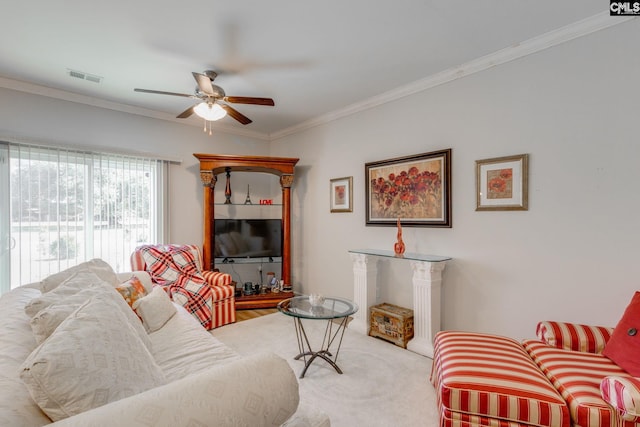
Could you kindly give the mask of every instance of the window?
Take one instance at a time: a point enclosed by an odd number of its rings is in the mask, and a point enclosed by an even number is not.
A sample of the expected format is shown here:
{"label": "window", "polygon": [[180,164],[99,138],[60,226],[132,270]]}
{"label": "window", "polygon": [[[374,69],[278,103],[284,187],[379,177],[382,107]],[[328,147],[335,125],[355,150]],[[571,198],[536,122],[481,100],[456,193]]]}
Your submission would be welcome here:
{"label": "window", "polygon": [[39,280],[51,274],[93,258],[102,258],[117,271],[128,271],[129,257],[135,247],[142,244],[163,242],[163,236],[166,200],[165,196],[166,162],[154,159],[102,153],[95,153],[0,142],[0,186],[2,190],[0,213],[0,259],[2,291]]}

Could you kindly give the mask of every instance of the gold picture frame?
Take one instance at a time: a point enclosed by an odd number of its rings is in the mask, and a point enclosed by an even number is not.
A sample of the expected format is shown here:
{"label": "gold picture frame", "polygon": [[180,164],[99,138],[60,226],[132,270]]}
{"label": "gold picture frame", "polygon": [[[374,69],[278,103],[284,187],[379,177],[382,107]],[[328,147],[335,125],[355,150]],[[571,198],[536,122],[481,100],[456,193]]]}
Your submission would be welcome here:
{"label": "gold picture frame", "polygon": [[476,160],[476,194],[477,202],[476,211],[521,210],[528,210],[528,154],[515,155],[481,160]]}
{"label": "gold picture frame", "polygon": [[353,181],[353,177],[343,177],[330,180],[330,213],[352,212],[353,208],[353,198],[352,193]]}

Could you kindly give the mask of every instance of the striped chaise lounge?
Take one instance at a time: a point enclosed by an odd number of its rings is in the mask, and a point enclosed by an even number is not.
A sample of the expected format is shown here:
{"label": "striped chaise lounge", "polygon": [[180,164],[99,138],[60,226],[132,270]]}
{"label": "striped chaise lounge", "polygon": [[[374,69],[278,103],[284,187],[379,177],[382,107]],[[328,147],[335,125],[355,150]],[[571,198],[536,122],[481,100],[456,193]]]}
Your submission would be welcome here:
{"label": "striped chaise lounge", "polygon": [[441,427],[489,426],[494,427],[535,426],[562,427],[578,426],[585,427],[640,427],[640,378],[632,376],[601,353],[614,329],[558,322],[540,322],[537,327],[537,340],[526,340],[521,343],[508,337],[468,332],[443,331],[436,334],[434,342],[434,356],[431,379],[437,394]]}

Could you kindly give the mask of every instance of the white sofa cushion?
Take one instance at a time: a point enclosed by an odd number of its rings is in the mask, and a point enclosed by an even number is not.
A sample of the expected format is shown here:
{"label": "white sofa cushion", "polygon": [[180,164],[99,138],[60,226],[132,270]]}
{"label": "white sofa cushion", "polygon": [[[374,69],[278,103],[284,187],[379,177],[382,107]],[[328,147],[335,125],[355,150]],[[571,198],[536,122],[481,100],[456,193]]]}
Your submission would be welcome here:
{"label": "white sofa cushion", "polygon": [[89,296],[83,296],[81,301],[78,296],[79,292],[87,290],[93,291],[97,287],[103,287],[104,280],[94,273],[85,270],[85,271],[74,272],[55,288],[28,302],[25,307],[25,312],[29,317],[33,317],[41,310],[51,305],[66,303],[70,301],[83,303]]}
{"label": "white sofa cushion", "polygon": [[97,295],[88,300],[58,326],[51,336],[31,353],[22,365],[20,375],[35,402],[54,421],[62,419],[144,391],[165,384],[166,379],[128,320],[113,300],[106,300]]}
{"label": "white sofa cushion", "polygon": [[24,311],[24,307],[27,302],[42,293],[37,289],[18,288],[2,295],[0,301],[0,426],[40,427],[51,422],[34,402],[19,376],[19,366],[37,346],[29,325],[29,320]]}
{"label": "white sofa cushion", "polygon": [[138,427],[213,426],[225,427],[240,426],[280,426],[295,412],[299,402],[298,380],[286,360],[272,353],[259,353],[222,366],[210,367],[198,374],[179,379],[164,386],[152,389],[133,397],[110,404],[62,421],[55,426],[64,427],[80,427],[104,425]]}
{"label": "white sofa cushion", "polygon": [[31,327],[38,343],[42,343],[68,315],[93,296],[100,296],[103,300],[112,300],[127,318],[147,348],[151,349],[151,343],[145,330],[140,320],[122,297],[111,284],[105,282],[93,272],[81,271],[72,274],[68,279],[53,290],[33,299],[25,305],[25,311],[31,318]]}
{"label": "white sofa cushion", "polygon": [[176,308],[165,291],[160,285],[153,288],[150,294],[143,297],[135,301],[132,306],[134,310],[142,320],[142,323],[148,333],[155,332],[164,326],[176,313]]}
{"label": "white sofa cushion", "polygon": [[231,362],[240,358],[239,354],[206,331],[200,324],[185,308],[174,303],[177,313],[161,329],[149,334],[152,345],[152,354],[156,363],[160,366],[168,381],[173,381],[208,369],[213,365],[217,366]]}
{"label": "white sofa cushion", "polygon": [[92,272],[105,281],[115,286],[119,282],[116,274],[110,265],[101,259],[93,259],[49,276],[41,281],[40,286],[41,291],[44,293],[48,292],[54,289],[74,274],[75,272],[86,271]]}

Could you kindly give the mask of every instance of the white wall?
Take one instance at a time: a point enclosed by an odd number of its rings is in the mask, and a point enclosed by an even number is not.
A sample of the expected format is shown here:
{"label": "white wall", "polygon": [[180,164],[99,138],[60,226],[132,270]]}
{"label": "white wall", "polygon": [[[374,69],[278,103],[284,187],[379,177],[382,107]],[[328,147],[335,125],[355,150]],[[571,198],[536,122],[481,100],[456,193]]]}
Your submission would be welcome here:
{"label": "white wall", "polygon": [[0,88],[0,140],[9,138],[21,141],[55,145],[92,147],[120,152],[133,152],[148,153],[164,158],[179,159],[182,163],[170,165],[169,180],[170,219],[169,223],[170,241],[176,243],[202,243],[202,205],[203,193],[199,170],[199,163],[192,153],[267,155],[269,150],[269,142],[228,134],[214,130],[213,136],[203,133],[202,128],[104,109]]}
{"label": "white wall", "polygon": [[[437,87],[273,142],[270,154],[300,157],[294,189],[293,276],[304,292],[316,291],[347,297],[353,296],[353,274],[348,250],[359,248],[393,249],[396,228],[365,226],[364,163],[452,147],[453,229],[403,228],[407,251],[449,256],[453,258],[444,271],[443,328],[493,332],[520,338],[533,336],[536,322],[544,318],[614,326],[638,285],[640,251],[638,247],[640,198],[636,185],[640,180],[640,144],[637,139],[640,58],[632,52],[632,40],[640,40],[640,21],[634,20]],[[523,153],[530,153],[529,210],[525,212],[475,212],[475,160]],[[411,305],[411,276],[392,262],[380,267],[380,279],[386,283],[380,299],[401,305]],[[329,179],[345,176],[354,176],[354,213],[329,213]]]}

